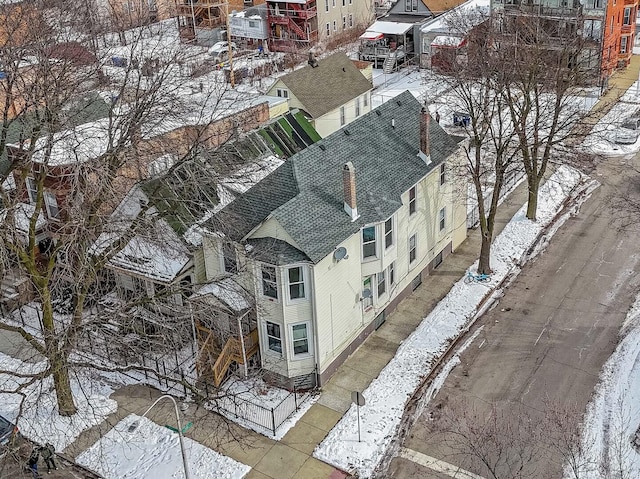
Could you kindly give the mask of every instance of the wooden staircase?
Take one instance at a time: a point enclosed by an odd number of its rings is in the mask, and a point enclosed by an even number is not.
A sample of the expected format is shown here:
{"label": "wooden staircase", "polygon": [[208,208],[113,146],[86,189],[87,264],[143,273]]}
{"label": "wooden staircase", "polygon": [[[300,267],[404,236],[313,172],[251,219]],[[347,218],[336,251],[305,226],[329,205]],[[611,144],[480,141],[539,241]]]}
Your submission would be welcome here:
{"label": "wooden staircase", "polygon": [[395,51],[390,51],[387,55],[383,64],[383,72],[387,74],[392,73],[395,69],[397,57],[397,50],[393,50]]}
{"label": "wooden staircase", "polygon": [[234,337],[229,338],[220,352],[211,369],[213,377],[213,381],[216,387],[220,386],[224,380],[230,367],[234,362],[241,365],[244,364],[244,357],[246,357],[247,361],[257,353],[259,349],[258,331],[255,329],[243,338],[245,353],[243,358],[242,343],[238,338]]}

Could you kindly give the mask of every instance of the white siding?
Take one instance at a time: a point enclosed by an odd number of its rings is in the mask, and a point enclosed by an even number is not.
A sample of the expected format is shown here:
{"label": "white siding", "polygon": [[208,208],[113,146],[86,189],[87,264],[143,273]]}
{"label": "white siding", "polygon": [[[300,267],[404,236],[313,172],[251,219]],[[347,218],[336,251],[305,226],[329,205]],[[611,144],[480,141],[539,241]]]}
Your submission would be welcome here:
{"label": "white siding", "polygon": [[[343,127],[340,123],[340,107],[329,112],[324,115],[313,120],[312,124],[321,137],[324,138],[327,136]],[[343,105],[345,109],[345,126],[352,122],[357,118],[371,111],[371,91],[369,91],[364,94],[359,96],[360,106],[360,115],[356,117],[355,99],[353,99]],[[367,95],[367,106],[364,105],[364,96]]]}

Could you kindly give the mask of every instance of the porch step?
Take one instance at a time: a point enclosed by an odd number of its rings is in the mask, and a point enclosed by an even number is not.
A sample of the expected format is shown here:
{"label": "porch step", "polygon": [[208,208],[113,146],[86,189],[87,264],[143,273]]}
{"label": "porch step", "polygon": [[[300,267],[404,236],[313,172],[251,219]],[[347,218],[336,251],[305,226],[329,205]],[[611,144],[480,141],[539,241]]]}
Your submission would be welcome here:
{"label": "porch step", "polygon": [[393,51],[388,53],[383,64],[383,72],[387,74],[392,73],[395,69],[397,57],[397,51]]}

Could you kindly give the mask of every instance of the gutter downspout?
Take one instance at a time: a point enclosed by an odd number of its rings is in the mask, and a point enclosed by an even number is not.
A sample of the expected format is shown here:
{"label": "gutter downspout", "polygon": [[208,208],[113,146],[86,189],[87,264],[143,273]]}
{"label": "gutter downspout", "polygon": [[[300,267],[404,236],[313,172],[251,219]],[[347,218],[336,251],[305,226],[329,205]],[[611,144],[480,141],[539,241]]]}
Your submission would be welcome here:
{"label": "gutter downspout", "polygon": [[310,271],[311,287],[312,294],[311,295],[312,307],[313,315],[312,319],[314,338],[314,345],[315,349],[314,353],[316,366],[316,386],[320,386],[320,358],[319,356],[320,352],[318,328],[318,307],[316,299],[315,279],[314,272],[314,265],[309,266]]}

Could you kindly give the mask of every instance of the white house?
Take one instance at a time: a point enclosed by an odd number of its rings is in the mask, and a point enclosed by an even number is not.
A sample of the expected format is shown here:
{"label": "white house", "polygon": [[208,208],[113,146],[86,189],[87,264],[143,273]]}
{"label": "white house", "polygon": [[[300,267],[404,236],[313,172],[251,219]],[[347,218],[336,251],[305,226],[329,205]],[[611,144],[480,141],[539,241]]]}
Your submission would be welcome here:
{"label": "white house", "polygon": [[[408,91],[293,156],[260,182],[215,214],[204,226],[213,233],[203,240],[204,259],[208,278],[228,278],[224,264],[244,264],[244,286],[254,292],[261,364],[273,380],[287,387],[309,383],[323,384],[346,358],[422,280],[462,243],[466,236],[464,194],[458,194],[458,186],[448,167],[462,158],[458,142],[442,130]],[[236,248],[225,247],[231,240]]]}
{"label": "white house", "polygon": [[324,138],[359,117],[371,111],[371,92],[373,85],[360,70],[344,53],[339,52],[321,60],[310,59],[309,65],[280,77],[268,91],[267,95],[288,98],[290,108],[298,108],[304,111],[317,132]]}

